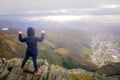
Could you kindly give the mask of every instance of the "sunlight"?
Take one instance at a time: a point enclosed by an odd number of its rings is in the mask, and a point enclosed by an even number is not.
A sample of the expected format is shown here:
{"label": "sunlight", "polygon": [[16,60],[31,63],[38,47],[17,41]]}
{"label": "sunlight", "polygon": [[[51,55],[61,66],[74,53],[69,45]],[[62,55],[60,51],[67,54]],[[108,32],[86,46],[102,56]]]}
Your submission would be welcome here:
{"label": "sunlight", "polygon": [[68,11],[64,9],[63,9],[59,11],[61,11],[61,13],[67,13]]}
{"label": "sunlight", "polygon": [[50,16],[47,16],[42,18],[43,21],[47,21],[58,22],[62,23],[66,22],[73,21],[86,20],[92,16],[90,15],[59,15],[53,16],[54,15]]}
{"label": "sunlight", "polygon": [[92,16],[88,15],[59,15],[53,16],[54,15],[50,16],[47,16],[42,18],[42,20],[46,21],[59,22],[64,23],[65,22],[74,21],[85,20],[89,18],[90,17]]}
{"label": "sunlight", "polygon": [[6,31],[9,29],[7,28],[3,28],[0,30]]}
{"label": "sunlight", "polygon": [[29,21],[36,21],[40,22],[38,21],[50,22],[54,22],[63,23],[73,21],[78,21],[91,23],[90,22],[98,23],[109,24],[116,24],[120,23],[119,20],[120,22],[120,16],[118,15],[113,15],[115,16],[111,15],[100,15],[102,16],[96,15],[51,15],[49,16],[40,16],[42,17],[38,16],[26,17],[22,17],[25,19]]}
{"label": "sunlight", "polygon": [[88,19],[92,17],[91,15],[51,15],[49,16],[40,17],[38,16],[28,17],[24,17],[24,19],[31,21],[40,21],[40,20],[45,21],[48,22],[46,21],[57,22],[61,22],[62,23],[71,21],[80,20],[84,20]]}
{"label": "sunlight", "polygon": [[81,16],[68,15],[60,15],[58,16],[48,16],[41,18],[45,21],[49,21],[58,22],[64,22],[76,20],[80,20],[83,19],[79,17]]}
{"label": "sunlight", "polygon": [[119,8],[119,5],[101,5],[100,8]]}
{"label": "sunlight", "polygon": [[23,19],[30,21],[37,21],[41,20],[41,17],[34,16],[32,17],[23,17]]}

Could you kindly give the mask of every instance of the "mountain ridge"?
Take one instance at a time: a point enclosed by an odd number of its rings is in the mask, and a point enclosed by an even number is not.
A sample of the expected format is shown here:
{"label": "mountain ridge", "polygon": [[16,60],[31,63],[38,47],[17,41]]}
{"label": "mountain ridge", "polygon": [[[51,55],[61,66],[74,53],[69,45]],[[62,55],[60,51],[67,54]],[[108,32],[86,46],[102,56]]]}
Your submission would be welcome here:
{"label": "mountain ridge", "polygon": [[[79,32],[79,30],[64,29],[56,30],[53,31],[53,30],[46,29],[46,36],[45,41],[41,42],[43,43],[38,43],[38,49],[39,51],[38,58],[41,58],[46,59],[51,63],[57,64],[65,67],[70,68],[81,66],[83,63],[88,64],[90,64],[90,62],[86,61],[86,59],[84,58],[90,59],[89,56],[90,50],[88,44],[89,44],[88,39],[88,38],[84,32]],[[9,58],[18,57],[23,57],[25,54],[26,45],[23,43],[19,42],[17,35],[20,29],[12,28],[8,29],[10,30],[4,31],[0,31],[0,35],[1,53],[1,57],[5,57],[11,59]],[[39,36],[41,31],[41,29],[37,29],[36,31],[36,35]],[[23,36],[26,36],[25,32],[23,30]],[[75,33],[73,35],[73,32],[77,32]],[[75,37],[78,36],[80,37]]]}
{"label": "mountain ridge", "polygon": [[[96,72],[90,72],[83,69],[77,68],[79,69],[68,69],[62,68],[62,67],[57,65],[51,64],[48,63],[47,60],[42,59],[38,59],[37,62],[38,62],[38,66],[42,71],[40,75],[35,75],[34,73],[34,69],[33,64],[31,59],[27,61],[27,62],[24,68],[24,72],[22,72],[20,71],[20,67],[22,60],[22,58],[13,58],[9,60],[8,60],[4,58],[0,58],[0,80],[119,80],[119,77],[115,71],[114,70],[117,67],[116,72],[118,68],[118,70],[120,70],[117,66],[119,64],[120,66],[120,63],[117,63],[106,65],[102,67]],[[107,76],[107,74],[109,75],[109,74],[114,74],[114,76],[112,75],[113,76]],[[111,69],[109,68],[113,69],[110,72],[112,73],[109,73],[109,70],[107,69]],[[111,68],[111,66],[112,65],[115,67],[113,68]],[[118,77],[113,77],[116,76],[117,75]]]}

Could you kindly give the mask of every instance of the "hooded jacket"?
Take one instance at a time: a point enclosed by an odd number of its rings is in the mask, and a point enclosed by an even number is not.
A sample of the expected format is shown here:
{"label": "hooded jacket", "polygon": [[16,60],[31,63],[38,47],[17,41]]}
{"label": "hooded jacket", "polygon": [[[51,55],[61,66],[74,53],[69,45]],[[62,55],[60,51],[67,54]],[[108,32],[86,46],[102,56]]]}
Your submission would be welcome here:
{"label": "hooded jacket", "polygon": [[43,34],[42,32],[41,37],[35,37],[35,30],[31,27],[30,26],[27,30],[27,34],[28,36],[27,37],[23,37],[22,34],[20,34],[18,35],[19,39],[19,41],[24,42],[26,42],[27,46],[26,53],[26,55],[33,56],[37,56],[38,55],[37,42],[42,42],[44,40],[45,36],[44,32]]}

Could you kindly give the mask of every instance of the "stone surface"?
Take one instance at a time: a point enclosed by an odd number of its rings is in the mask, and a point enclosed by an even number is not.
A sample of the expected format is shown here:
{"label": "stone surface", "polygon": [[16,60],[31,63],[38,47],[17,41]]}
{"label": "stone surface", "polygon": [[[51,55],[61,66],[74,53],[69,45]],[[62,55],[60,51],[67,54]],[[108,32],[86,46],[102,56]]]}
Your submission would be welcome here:
{"label": "stone surface", "polygon": [[99,69],[98,69],[96,73],[100,74],[100,75],[108,77],[108,80],[120,80],[120,63],[118,62],[114,63],[108,64],[104,66]]}
{"label": "stone surface", "polygon": [[98,74],[108,76],[120,75],[120,63],[110,63],[112,64],[108,64],[100,68],[97,72]]}
{"label": "stone surface", "polygon": [[41,70],[42,71],[40,75],[35,75],[34,72],[34,68],[32,60],[28,60],[24,68],[24,72],[22,72],[20,71],[20,67],[22,60],[21,58],[14,58],[10,60],[6,60],[5,58],[0,58],[0,80],[120,80],[120,76],[118,75],[120,71],[119,72],[119,67],[120,63],[109,64],[109,65],[104,66],[98,70],[99,71],[92,73],[94,72],[90,72],[82,69],[73,69],[69,70],[61,67],[59,65],[49,64],[46,60],[40,59],[38,59],[38,66]]}
{"label": "stone surface", "polygon": [[35,75],[34,72],[34,68],[32,60],[28,60],[24,68],[24,72],[22,72],[20,71],[20,67],[22,60],[23,59],[18,58],[14,58],[10,60],[5,60],[7,59],[4,58],[0,59],[0,80],[69,80],[69,77],[65,77],[69,75],[68,71],[62,68],[59,69],[54,66],[56,65],[50,65],[47,61],[42,59],[38,59],[38,66],[41,70],[42,71],[40,75]]}

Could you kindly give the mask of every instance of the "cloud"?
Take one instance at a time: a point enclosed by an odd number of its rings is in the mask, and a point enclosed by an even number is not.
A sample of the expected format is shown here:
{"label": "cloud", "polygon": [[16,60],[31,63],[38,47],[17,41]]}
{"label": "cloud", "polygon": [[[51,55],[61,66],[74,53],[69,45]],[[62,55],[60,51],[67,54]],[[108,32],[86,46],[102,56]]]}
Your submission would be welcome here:
{"label": "cloud", "polygon": [[113,5],[100,5],[100,8],[109,8],[113,9],[120,8],[120,5],[116,5],[112,4]]}
{"label": "cloud", "polygon": [[7,28],[3,28],[0,30],[6,31],[9,29]]}
{"label": "cloud", "polygon": [[77,20],[79,25],[79,22],[84,23],[96,24],[100,25],[103,24],[105,25],[118,24],[119,26],[120,22],[120,0],[1,0],[0,3],[0,20],[21,21],[21,20],[24,21],[38,22],[39,23],[41,21],[45,21],[60,22],[60,23],[73,21],[77,22]]}
{"label": "cloud", "polygon": [[37,16],[23,17],[23,19],[30,21],[44,21],[47,22],[45,21],[50,22],[60,22],[64,23],[62,22],[76,21],[84,22],[91,23],[107,24],[119,24],[120,19],[120,15],[51,15],[47,16],[43,16],[41,17],[42,16]]}
{"label": "cloud", "polygon": [[41,16],[56,15],[120,15],[120,7],[118,6],[113,5],[115,6],[112,5],[110,6],[111,5],[100,5],[100,6],[93,8],[84,8],[70,9],[59,9],[55,10],[57,9],[51,10],[46,10],[40,11],[34,10],[28,11],[14,12],[0,12],[0,15],[11,15],[26,16],[32,16],[36,15]]}
{"label": "cloud", "polygon": [[[108,5],[112,4],[111,5],[120,5],[119,2],[120,4],[120,1],[118,0],[1,0],[0,3],[0,12],[11,12],[9,11],[14,12],[19,12],[32,11],[36,11],[51,10],[57,10],[64,9],[62,10],[67,9],[75,9],[79,8],[82,9],[93,8],[91,9],[98,7],[98,5],[106,4]],[[105,7],[104,5],[103,7]]]}

